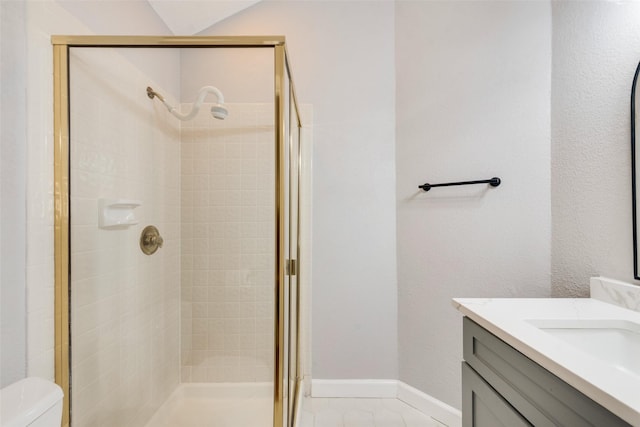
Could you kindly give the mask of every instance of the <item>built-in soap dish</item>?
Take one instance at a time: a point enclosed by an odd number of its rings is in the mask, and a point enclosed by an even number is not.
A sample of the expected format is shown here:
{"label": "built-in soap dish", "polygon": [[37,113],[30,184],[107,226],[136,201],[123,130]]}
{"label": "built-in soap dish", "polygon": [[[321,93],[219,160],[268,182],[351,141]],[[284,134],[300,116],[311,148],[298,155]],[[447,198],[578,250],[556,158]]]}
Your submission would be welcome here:
{"label": "built-in soap dish", "polygon": [[125,229],[131,226],[139,223],[135,215],[134,209],[139,206],[141,206],[141,201],[125,199],[98,199],[98,224],[100,229]]}

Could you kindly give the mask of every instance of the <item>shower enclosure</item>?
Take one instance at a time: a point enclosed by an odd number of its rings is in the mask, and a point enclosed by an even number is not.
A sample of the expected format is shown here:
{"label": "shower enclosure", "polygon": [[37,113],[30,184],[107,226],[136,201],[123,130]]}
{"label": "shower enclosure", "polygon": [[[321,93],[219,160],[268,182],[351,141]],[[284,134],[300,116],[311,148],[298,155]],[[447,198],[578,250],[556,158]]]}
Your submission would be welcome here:
{"label": "shower enclosure", "polygon": [[300,256],[299,227],[301,121],[283,37],[144,37],[54,36],[55,246],[55,352],[56,380],[65,392],[64,426],[152,427],[167,426],[294,426],[300,379]]}

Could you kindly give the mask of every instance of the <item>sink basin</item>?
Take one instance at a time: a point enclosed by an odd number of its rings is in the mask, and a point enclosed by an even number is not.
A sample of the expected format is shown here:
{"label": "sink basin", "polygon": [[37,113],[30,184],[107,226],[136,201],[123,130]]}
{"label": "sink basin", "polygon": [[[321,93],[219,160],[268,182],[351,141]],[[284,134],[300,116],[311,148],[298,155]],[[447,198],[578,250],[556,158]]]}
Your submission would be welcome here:
{"label": "sink basin", "polygon": [[611,365],[622,372],[640,377],[640,328],[640,324],[631,321],[615,320],[549,319],[536,319],[526,321],[541,330],[586,353]]}

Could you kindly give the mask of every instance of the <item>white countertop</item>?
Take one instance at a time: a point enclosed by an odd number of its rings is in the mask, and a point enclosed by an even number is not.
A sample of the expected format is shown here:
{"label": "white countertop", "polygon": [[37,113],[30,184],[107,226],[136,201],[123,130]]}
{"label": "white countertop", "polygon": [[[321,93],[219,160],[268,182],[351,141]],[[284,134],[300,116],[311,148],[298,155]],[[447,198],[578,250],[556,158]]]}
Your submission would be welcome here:
{"label": "white countertop", "polygon": [[640,313],[590,298],[568,299],[537,299],[533,298],[517,299],[455,298],[452,303],[456,309],[513,347],[586,395],[623,419],[635,426],[640,426],[640,377],[632,374],[625,373],[577,348],[565,343],[553,336],[539,329],[527,321],[538,319],[619,320],[626,320],[640,324]]}

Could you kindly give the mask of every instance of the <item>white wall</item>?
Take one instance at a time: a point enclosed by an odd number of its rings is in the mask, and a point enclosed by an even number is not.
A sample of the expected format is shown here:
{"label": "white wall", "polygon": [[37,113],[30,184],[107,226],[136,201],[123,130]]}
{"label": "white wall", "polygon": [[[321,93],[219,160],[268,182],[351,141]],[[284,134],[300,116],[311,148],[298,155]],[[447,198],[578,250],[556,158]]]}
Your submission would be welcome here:
{"label": "white wall", "polygon": [[[418,2],[400,1],[396,3],[397,143],[396,147],[399,322],[400,379],[453,406],[460,406],[460,368],[462,340],[461,316],[451,306],[451,297],[542,297],[550,294],[550,116],[551,22],[550,5],[546,2]],[[428,194],[417,189],[418,184],[490,178],[494,176],[502,178],[502,185],[494,189],[484,185],[433,189]]]}
{"label": "white wall", "polygon": [[2,1],[0,5],[0,163],[0,320],[1,327],[0,343],[0,388],[25,377],[26,371],[26,249],[25,245],[26,231],[26,174],[25,170],[26,146],[25,107],[26,37],[24,25],[25,3],[20,1]]}
{"label": "white wall", "polygon": [[394,147],[395,103],[393,41],[394,13],[393,2],[264,1],[206,30],[203,34],[230,35],[260,35],[277,34],[286,36],[299,102],[314,105],[313,138],[314,142],[313,201],[313,259],[312,332],[313,376],[320,379],[347,378],[397,378],[397,327],[394,181]]}
{"label": "white wall", "polygon": [[[180,50],[182,73],[181,86],[182,102],[193,103],[201,87],[209,85],[219,88],[222,92],[226,103],[274,103],[274,58],[273,49],[261,48],[232,48],[218,49],[189,48]],[[214,102],[216,96],[208,95],[207,101]]]}
{"label": "white wall", "polygon": [[573,2],[555,1],[553,5],[553,70],[552,103],[552,206],[553,212],[552,269],[553,295],[558,296],[586,296],[589,289],[589,276],[600,275],[616,278],[628,282],[633,280],[631,201],[630,138],[630,92],[634,72],[640,58],[640,4],[635,2]]}

